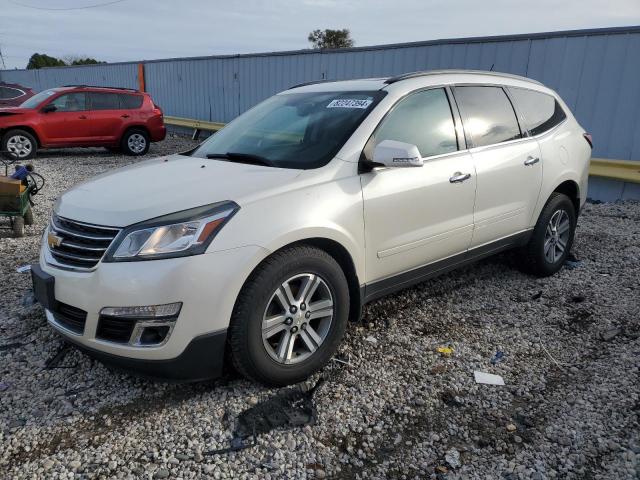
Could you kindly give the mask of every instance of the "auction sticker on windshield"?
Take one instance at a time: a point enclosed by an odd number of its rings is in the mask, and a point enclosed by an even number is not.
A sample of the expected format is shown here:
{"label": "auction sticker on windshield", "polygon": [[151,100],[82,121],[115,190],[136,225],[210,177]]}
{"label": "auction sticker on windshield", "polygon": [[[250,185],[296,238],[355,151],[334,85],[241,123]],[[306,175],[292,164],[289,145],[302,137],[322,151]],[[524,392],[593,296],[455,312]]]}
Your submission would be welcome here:
{"label": "auction sticker on windshield", "polygon": [[373,100],[371,99],[335,99],[328,104],[326,108],[349,108],[366,109],[372,104]]}

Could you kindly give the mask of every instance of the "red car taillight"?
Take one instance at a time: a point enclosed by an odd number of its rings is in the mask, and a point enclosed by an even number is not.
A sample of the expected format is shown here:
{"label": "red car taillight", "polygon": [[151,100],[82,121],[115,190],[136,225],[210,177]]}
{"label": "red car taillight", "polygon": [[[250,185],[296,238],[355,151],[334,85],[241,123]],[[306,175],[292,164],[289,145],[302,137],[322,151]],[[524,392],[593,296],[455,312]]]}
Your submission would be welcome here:
{"label": "red car taillight", "polygon": [[588,143],[591,148],[593,149],[593,142],[592,135],[588,133],[584,133],[583,136]]}

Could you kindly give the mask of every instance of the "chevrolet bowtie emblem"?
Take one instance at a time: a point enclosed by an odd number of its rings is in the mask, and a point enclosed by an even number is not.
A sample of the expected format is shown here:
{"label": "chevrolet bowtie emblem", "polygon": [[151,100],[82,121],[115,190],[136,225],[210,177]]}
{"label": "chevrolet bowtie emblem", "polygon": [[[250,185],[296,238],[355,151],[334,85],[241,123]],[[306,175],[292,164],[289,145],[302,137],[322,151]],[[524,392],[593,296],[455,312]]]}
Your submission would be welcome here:
{"label": "chevrolet bowtie emblem", "polygon": [[62,244],[63,238],[58,236],[53,233],[49,232],[47,238],[47,242],[49,247],[52,248],[58,247]]}

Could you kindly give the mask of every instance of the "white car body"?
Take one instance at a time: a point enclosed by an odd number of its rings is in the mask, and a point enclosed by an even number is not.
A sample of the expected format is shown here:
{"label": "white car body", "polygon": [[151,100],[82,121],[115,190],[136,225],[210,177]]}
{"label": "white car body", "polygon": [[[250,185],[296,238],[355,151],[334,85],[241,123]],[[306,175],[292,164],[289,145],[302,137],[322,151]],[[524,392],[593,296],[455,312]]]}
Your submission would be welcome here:
{"label": "white car body", "polygon": [[[70,341],[95,353],[141,361],[167,361],[178,358],[196,337],[226,331],[239,293],[252,271],[272,253],[296,242],[310,242],[342,253],[340,260],[360,297],[352,310],[358,312],[360,305],[379,296],[487,254],[520,244],[523,235],[531,232],[547,200],[555,190],[572,187],[577,208],[581,207],[586,198],[590,150],[582,129],[560,97],[545,86],[524,78],[485,72],[446,71],[414,76],[390,83],[377,79],[310,84],[279,93],[386,90],[387,94],[368,115],[329,163],[319,168],[302,170],[233,163],[176,155],[138,163],[85,181],[59,197],[54,214],[77,222],[121,228],[159,216],[230,199],[241,208],[219,232],[203,254],[177,258],[117,263],[99,262],[94,268],[80,269],[62,265],[52,257],[45,233],[39,260],[41,269],[55,278],[55,299],[87,312],[85,328],[81,335],[65,329],[48,310],[48,322]],[[368,140],[388,111],[402,98],[418,90],[463,84],[519,87],[552,95],[566,112],[566,119],[545,133],[488,146],[464,148],[452,153],[423,158],[422,168],[375,168],[365,172],[359,170],[361,155]],[[95,338],[100,311],[107,307],[169,304],[182,301],[179,318],[167,342],[154,348],[115,343]],[[471,175],[467,181],[452,184],[450,179],[458,173]],[[527,158],[541,159],[533,165],[524,165]],[[458,115],[456,126],[460,138],[463,132]]]}

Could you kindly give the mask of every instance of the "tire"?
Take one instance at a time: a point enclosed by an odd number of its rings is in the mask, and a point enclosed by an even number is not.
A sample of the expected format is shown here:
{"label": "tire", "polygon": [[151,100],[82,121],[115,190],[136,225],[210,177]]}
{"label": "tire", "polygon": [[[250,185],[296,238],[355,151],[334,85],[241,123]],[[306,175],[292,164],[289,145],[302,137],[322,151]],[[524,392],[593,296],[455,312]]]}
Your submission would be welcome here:
{"label": "tire", "polygon": [[[348,284],[344,272],[333,257],[322,250],[308,246],[295,246],[275,253],[264,261],[252,274],[243,287],[235,304],[228,333],[228,343],[231,359],[236,370],[247,378],[271,386],[283,386],[302,381],[326,365],[336,350],[343,336],[348,321],[350,302]],[[295,309],[286,309],[281,299],[287,296],[285,289],[280,286],[289,284]],[[302,297],[307,283],[315,288],[307,290],[312,296]],[[270,319],[269,325],[263,330],[264,319]],[[294,339],[292,343],[285,342],[290,338]],[[288,350],[282,345],[292,345]],[[307,342],[312,342],[313,351]]]}
{"label": "tire", "polygon": [[25,160],[33,158],[37,151],[38,145],[34,136],[30,133],[24,130],[18,129],[13,129],[6,132],[2,139],[2,151],[8,151],[14,154],[11,156],[17,160]]}
{"label": "tire", "polygon": [[23,216],[25,225],[33,225],[34,223],[34,219],[33,212],[31,206],[28,206],[27,210]]}
{"label": "tire", "polygon": [[550,197],[543,209],[534,228],[532,236],[522,252],[522,265],[525,271],[540,277],[544,277],[552,275],[559,271],[564,263],[573,243],[577,219],[574,205],[567,195],[555,192]]}
{"label": "tire", "polygon": [[16,238],[20,238],[24,237],[25,232],[24,231],[25,222],[23,217],[19,216],[15,217],[13,217],[12,222],[12,227],[14,235]]}
{"label": "tire", "polygon": [[139,129],[132,129],[127,131],[126,131],[121,140],[121,149],[125,154],[133,156],[138,156],[146,154],[149,150],[150,144],[150,138],[146,131]]}

